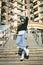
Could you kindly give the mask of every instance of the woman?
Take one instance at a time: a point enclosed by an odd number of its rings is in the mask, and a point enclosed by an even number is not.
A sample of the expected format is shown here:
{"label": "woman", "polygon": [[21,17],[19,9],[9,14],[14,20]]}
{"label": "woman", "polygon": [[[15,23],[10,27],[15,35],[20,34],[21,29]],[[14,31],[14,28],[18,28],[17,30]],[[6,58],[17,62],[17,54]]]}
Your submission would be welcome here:
{"label": "woman", "polygon": [[27,36],[27,29],[28,21],[28,17],[23,17],[25,18],[21,17],[20,19],[21,21],[19,25],[18,26],[17,32],[18,34],[17,33],[16,45],[18,46],[22,53],[21,56],[20,61],[23,61],[25,53],[26,53],[26,56],[30,55],[29,54],[29,49],[26,48],[27,44],[26,46]]}

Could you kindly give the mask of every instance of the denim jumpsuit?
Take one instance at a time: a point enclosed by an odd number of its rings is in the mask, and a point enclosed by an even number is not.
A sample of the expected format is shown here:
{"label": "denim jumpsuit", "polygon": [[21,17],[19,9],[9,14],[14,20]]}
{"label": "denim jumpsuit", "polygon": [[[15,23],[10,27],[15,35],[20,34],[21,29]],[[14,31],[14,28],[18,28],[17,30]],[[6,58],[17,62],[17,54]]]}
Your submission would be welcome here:
{"label": "denim jumpsuit", "polygon": [[[20,30],[18,33],[16,41],[16,45],[20,48],[22,49],[26,48],[27,44],[26,46],[27,38],[27,31],[23,30],[24,31],[23,34],[19,34]],[[21,30],[21,32],[22,32],[22,31]]]}

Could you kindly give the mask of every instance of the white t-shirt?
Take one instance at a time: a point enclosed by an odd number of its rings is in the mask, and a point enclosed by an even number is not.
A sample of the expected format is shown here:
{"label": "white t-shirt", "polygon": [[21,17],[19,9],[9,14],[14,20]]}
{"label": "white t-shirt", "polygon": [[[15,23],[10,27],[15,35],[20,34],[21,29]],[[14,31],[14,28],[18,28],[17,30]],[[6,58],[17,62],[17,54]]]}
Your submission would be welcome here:
{"label": "white t-shirt", "polygon": [[25,32],[25,30],[21,31],[20,32],[19,30],[18,35],[23,35]]}

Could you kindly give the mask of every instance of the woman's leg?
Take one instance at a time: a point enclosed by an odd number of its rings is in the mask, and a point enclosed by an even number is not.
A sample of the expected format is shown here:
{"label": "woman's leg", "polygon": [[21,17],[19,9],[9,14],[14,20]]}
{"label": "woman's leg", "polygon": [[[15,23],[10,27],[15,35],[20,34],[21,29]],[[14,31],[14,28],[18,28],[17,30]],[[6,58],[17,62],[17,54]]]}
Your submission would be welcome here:
{"label": "woman's leg", "polygon": [[21,39],[21,35],[18,35],[16,41],[16,45],[20,47]]}
{"label": "woman's leg", "polygon": [[22,36],[22,43],[20,45],[21,49],[23,49],[22,54],[20,60],[23,61],[25,52],[24,47],[26,49],[27,44],[26,46],[27,38],[27,33],[25,32]]}
{"label": "woman's leg", "polygon": [[21,56],[22,54],[22,50],[20,44],[22,44],[22,40],[21,42],[22,38],[22,35],[18,35],[16,40],[16,44],[19,48],[18,49],[18,53],[17,54]]}
{"label": "woman's leg", "polygon": [[27,33],[26,32],[22,35],[21,40],[20,48],[24,49],[25,47],[26,49],[27,43],[26,45],[27,41]]}

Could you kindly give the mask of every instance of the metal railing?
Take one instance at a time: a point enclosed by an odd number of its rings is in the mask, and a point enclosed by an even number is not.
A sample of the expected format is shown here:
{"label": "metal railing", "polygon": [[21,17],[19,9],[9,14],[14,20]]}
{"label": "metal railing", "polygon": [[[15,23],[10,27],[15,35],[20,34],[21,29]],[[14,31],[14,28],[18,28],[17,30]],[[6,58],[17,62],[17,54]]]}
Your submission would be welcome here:
{"label": "metal railing", "polygon": [[6,43],[10,36],[10,28],[9,27],[11,26],[5,25],[1,25],[0,28],[0,45],[2,46]]}
{"label": "metal railing", "polygon": [[32,37],[33,36],[35,41],[39,46],[43,46],[43,30],[30,30],[30,33],[32,33]]}

